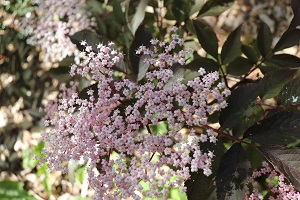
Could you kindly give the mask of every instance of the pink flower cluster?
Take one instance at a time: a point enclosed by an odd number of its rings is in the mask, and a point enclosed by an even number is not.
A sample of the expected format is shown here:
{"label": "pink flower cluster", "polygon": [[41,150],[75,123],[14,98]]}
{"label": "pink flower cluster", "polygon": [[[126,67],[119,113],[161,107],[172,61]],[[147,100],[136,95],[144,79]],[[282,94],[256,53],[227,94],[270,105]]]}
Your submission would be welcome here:
{"label": "pink flower cluster", "polygon": [[[269,200],[292,200],[290,199],[296,200],[300,199],[300,193],[296,191],[296,190],[293,185],[289,184],[287,184],[287,180],[285,176],[280,171],[276,169],[272,169],[268,164],[268,163],[264,162],[263,164],[263,168],[257,171],[254,171],[251,178],[250,178],[249,182],[253,185],[255,181],[255,179],[264,175],[269,175],[269,177],[268,177],[270,181],[268,185],[271,190],[272,194],[269,198]],[[263,195],[254,187],[252,188],[254,188],[251,194],[249,194],[250,192],[245,196],[245,200],[260,200],[264,199]],[[273,183],[272,183],[277,175],[278,179],[278,183],[274,185]]]}
{"label": "pink flower cluster", "polygon": [[[41,160],[48,163],[51,168],[67,172],[63,165],[64,161],[77,160],[83,163],[90,160],[88,170],[90,186],[96,191],[96,199],[125,199],[129,197],[140,200],[142,196],[166,199],[169,192],[168,188],[179,187],[181,192],[186,192],[184,181],[190,178],[190,173],[201,169],[208,177],[211,173],[211,164],[215,153],[207,149],[203,149],[201,143],[208,142],[214,143],[217,141],[216,134],[210,129],[200,135],[195,134],[195,130],[190,128],[187,134],[181,129],[185,123],[188,127],[207,125],[207,116],[215,110],[220,110],[227,106],[225,99],[230,93],[223,83],[216,84],[219,79],[218,72],[207,73],[203,68],[199,68],[199,77],[189,81],[186,85],[182,83],[183,78],[173,79],[174,74],[170,67],[176,63],[185,64],[185,59],[192,50],[184,50],[174,53],[176,47],[183,46],[183,39],[174,33],[177,28],[173,28],[172,40],[168,43],[152,39],[152,48],[140,47],[136,53],[146,55],[144,61],[152,65],[143,80],[138,83],[133,82],[126,78],[122,79],[115,77],[112,67],[123,59],[123,55],[115,49],[113,42],[106,45],[98,44],[98,52],[93,52],[91,46],[82,41],[86,51],[80,53],[82,62],[78,65],[71,66],[71,76],[76,74],[86,77],[91,77],[97,85],[97,90],[90,89],[87,93],[87,98],[81,99],[76,91],[76,82],[71,89],[64,88],[57,101],[50,103],[46,109],[45,125],[51,127],[50,131],[42,135],[47,145],[43,152],[48,155]],[[153,133],[150,127],[166,121],[168,125],[168,131],[164,133]],[[150,189],[145,191],[140,183],[147,183]],[[208,99],[216,99],[217,103],[209,104]],[[171,83],[171,87],[166,86]]]}
{"label": "pink flower cluster", "polygon": [[85,29],[90,29],[95,24],[89,12],[85,11],[86,4],[84,0],[61,0],[57,1],[53,0],[37,0],[36,2],[37,6],[35,12],[27,13],[26,17],[21,20],[20,27],[21,33],[31,36],[27,39],[28,44],[36,46],[36,45],[40,46],[44,54],[42,57],[44,61],[56,62],[61,60],[78,52],[77,48],[70,40],[68,36]]}

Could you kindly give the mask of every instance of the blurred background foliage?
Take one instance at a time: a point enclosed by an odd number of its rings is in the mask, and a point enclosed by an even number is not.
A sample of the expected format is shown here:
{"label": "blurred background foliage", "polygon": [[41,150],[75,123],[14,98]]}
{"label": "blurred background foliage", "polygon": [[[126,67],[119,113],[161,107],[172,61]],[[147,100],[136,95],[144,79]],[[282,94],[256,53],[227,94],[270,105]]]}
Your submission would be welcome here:
{"label": "blurred background foliage", "polygon": [[[43,115],[39,112],[39,108],[45,105],[48,100],[55,99],[59,86],[79,77],[69,77],[69,67],[74,61],[72,57],[67,57],[63,61],[55,63],[44,62],[41,58],[41,51],[40,47],[29,46],[26,42],[28,36],[20,34],[19,23],[29,12],[35,11],[36,5],[34,0],[0,0],[0,149],[0,199],[87,199],[90,194],[87,190],[84,171],[84,167],[79,169],[74,167],[74,174],[63,175],[59,172],[49,172],[46,165],[38,166],[34,155],[40,155],[44,143],[39,141],[39,134],[44,128],[40,121]],[[293,15],[288,1],[267,0],[263,1],[257,0],[193,0],[189,1],[177,0],[86,0],[87,5],[86,9],[91,12],[96,21],[95,33],[107,39],[115,42],[120,50],[124,52],[127,60],[131,43],[138,26],[143,22],[153,38],[163,39],[169,32],[171,26],[175,25],[179,27],[179,34],[185,38],[185,45],[195,50],[194,59],[207,54],[199,44],[192,19],[198,18],[203,20],[213,28],[219,40],[219,46],[223,45],[227,36],[242,23],[241,33],[243,44],[253,44],[257,38],[258,26],[263,22],[269,27],[274,46],[282,34],[288,27]],[[251,68],[237,69],[234,64],[240,64],[239,60],[224,69],[229,73],[228,84],[233,85],[242,80],[242,75],[246,74]],[[187,198],[185,194],[180,194],[178,190],[171,190],[169,198],[178,200]],[[296,45],[285,50],[284,52],[299,56],[299,49]],[[254,81],[263,75],[259,70],[249,75],[249,82]],[[213,117],[219,117],[219,112],[210,117],[212,121],[216,121]],[[248,58],[257,61],[256,56],[260,56],[254,54]],[[159,126],[152,129],[163,129],[158,131],[164,131],[165,126]],[[262,113],[257,107],[257,112]],[[186,77],[192,75],[187,73]],[[245,49],[250,50],[246,45]],[[193,68],[192,63],[189,67]],[[246,62],[242,59],[242,63]]]}

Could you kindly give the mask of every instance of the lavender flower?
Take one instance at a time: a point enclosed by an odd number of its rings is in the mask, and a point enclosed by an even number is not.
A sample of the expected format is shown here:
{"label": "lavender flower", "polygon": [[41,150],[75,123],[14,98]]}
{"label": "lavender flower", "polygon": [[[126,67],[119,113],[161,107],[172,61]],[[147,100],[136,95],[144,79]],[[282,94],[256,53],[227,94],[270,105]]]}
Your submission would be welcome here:
{"label": "lavender flower", "polygon": [[85,29],[91,29],[95,24],[89,12],[85,11],[86,4],[84,0],[61,0],[59,1],[47,0],[36,1],[37,6],[35,12],[27,13],[26,18],[23,18],[20,24],[20,31],[26,35],[30,35],[27,41],[29,45],[40,46],[43,53],[42,57],[44,61],[56,62],[61,60],[68,56],[79,53],[76,47],[71,41],[68,36]]}
{"label": "lavender flower", "polygon": [[[203,149],[201,143],[208,141],[213,143],[217,141],[216,134],[210,129],[199,137],[195,134],[195,130],[190,129],[189,134],[184,134],[181,129],[183,121],[189,126],[207,126],[207,113],[223,109],[227,105],[225,99],[230,93],[223,83],[215,86],[219,78],[218,72],[207,73],[204,69],[200,68],[198,77],[184,85],[181,78],[171,81],[174,75],[170,67],[175,63],[185,64],[185,58],[193,51],[189,50],[182,50],[178,53],[172,53],[176,47],[182,46],[182,39],[174,33],[169,43],[152,40],[153,47],[149,49],[143,46],[136,50],[138,54],[142,53],[149,56],[143,61],[150,64],[154,70],[147,72],[143,83],[135,83],[126,78],[120,81],[114,80],[112,67],[123,59],[123,54],[112,48],[112,43],[107,46],[99,44],[97,53],[91,51],[90,46],[83,41],[86,50],[80,54],[82,62],[78,65],[72,65],[70,75],[90,76],[97,84],[97,91],[89,90],[87,99],[80,99],[76,90],[77,84],[73,82],[73,87],[69,89],[63,87],[61,94],[56,102],[51,102],[46,108],[45,125],[52,128],[42,136],[47,145],[43,152],[48,155],[41,160],[48,163],[51,169],[68,171],[63,165],[64,161],[77,160],[77,161],[90,160],[88,170],[90,186],[96,191],[95,199],[122,199],[126,198],[141,199],[142,196],[166,199],[169,191],[165,187],[179,187],[181,192],[186,192],[184,181],[190,178],[190,173],[202,170],[204,174],[208,176],[212,173],[211,168],[214,153],[208,149]],[[168,122],[168,132],[155,134],[151,132],[150,125],[155,125],[163,121]],[[208,96],[215,98],[218,102],[212,105],[207,104]],[[141,182],[149,183],[150,190],[143,191]],[[165,87],[169,83],[173,87]]]}

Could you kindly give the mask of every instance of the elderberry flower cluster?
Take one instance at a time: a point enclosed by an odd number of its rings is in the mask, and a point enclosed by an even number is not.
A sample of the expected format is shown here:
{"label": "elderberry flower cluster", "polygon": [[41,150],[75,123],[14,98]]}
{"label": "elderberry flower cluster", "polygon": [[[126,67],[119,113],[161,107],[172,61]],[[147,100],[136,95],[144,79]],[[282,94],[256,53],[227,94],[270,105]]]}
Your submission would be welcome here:
{"label": "elderberry flower cluster", "polygon": [[42,57],[44,61],[56,62],[61,60],[78,52],[76,46],[70,41],[69,36],[79,31],[86,29],[90,29],[94,26],[94,22],[91,18],[91,14],[85,10],[86,4],[84,0],[61,0],[57,1],[51,0],[37,0],[36,2],[37,6],[34,12],[28,13],[25,18],[23,18],[20,24],[20,29],[21,33],[31,36],[27,39],[27,43],[34,46],[40,46],[44,54]]}
{"label": "elderberry flower cluster", "polygon": [[[264,175],[269,175],[269,180],[268,187],[271,189],[272,195],[270,195],[269,200],[285,200],[296,199],[294,200],[300,199],[300,193],[296,191],[296,190],[293,185],[289,184],[287,184],[287,180],[284,174],[282,174],[279,170],[275,169],[273,169],[268,165],[269,164],[265,162],[264,161],[263,166],[260,170],[254,171],[249,181],[250,184],[254,185],[255,179],[260,177]],[[252,192],[248,192],[245,197],[245,200],[260,200],[264,199],[263,195],[254,187],[251,188],[254,188]],[[278,177],[278,183],[274,185],[274,181],[275,177]]]}
{"label": "elderberry flower cluster", "polygon": [[[216,133],[209,129],[200,135],[195,134],[194,128],[189,128],[188,134],[182,132],[182,128],[184,124],[190,127],[207,127],[207,116],[216,110],[220,110],[227,106],[225,99],[231,93],[222,82],[218,84],[219,76],[218,72],[206,72],[203,68],[199,68],[198,77],[183,85],[182,78],[174,78],[174,74],[171,68],[174,63],[185,64],[185,59],[192,51],[184,49],[174,54],[175,48],[183,46],[183,40],[175,32],[177,28],[173,28],[172,40],[168,42],[161,42],[155,39],[151,40],[152,48],[142,46],[137,49],[136,53],[146,55],[143,61],[151,65],[143,80],[137,83],[125,78],[121,80],[114,77],[113,67],[123,59],[123,54],[117,51],[112,42],[107,45],[101,44],[97,46],[98,52],[94,52],[91,47],[84,40],[80,43],[85,46],[85,51],[80,53],[82,62],[78,65],[72,65],[70,74],[85,77],[92,77],[96,85],[96,89],[89,89],[85,98],[80,98],[81,95],[76,92],[76,82],[70,89],[64,88],[57,101],[50,103],[46,108],[45,125],[52,128],[41,137],[47,142],[44,151],[48,156],[42,158],[43,163],[48,161],[50,168],[67,172],[67,170],[63,165],[64,161],[77,160],[82,164],[89,159],[88,173],[90,186],[96,191],[95,199],[140,199],[145,197],[166,199],[169,192],[168,188],[179,187],[181,192],[186,192],[184,181],[190,178],[192,172],[202,170],[207,177],[211,174],[211,164],[214,157],[214,152],[204,148],[202,144],[206,142],[217,143]],[[150,128],[166,121],[169,129],[164,133],[154,133]],[[148,183],[150,190],[144,190],[140,183]],[[211,104],[207,103],[209,99],[215,99],[217,103]]]}

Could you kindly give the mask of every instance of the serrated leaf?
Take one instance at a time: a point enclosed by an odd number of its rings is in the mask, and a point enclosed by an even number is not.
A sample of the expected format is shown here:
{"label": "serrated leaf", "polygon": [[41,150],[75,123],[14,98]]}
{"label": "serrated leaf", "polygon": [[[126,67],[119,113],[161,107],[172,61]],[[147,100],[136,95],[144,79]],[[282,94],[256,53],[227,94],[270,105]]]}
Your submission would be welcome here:
{"label": "serrated leaf", "polygon": [[263,57],[268,57],[271,52],[272,39],[272,35],[269,26],[265,23],[263,22],[259,30],[257,38],[257,45],[258,49]]}
{"label": "serrated leaf", "polygon": [[277,100],[279,104],[288,105],[295,105],[300,103],[300,78],[298,77],[286,83],[283,87],[279,93]]}
{"label": "serrated leaf", "polygon": [[285,32],[283,34],[279,40],[276,44],[273,50],[273,52],[275,52],[291,47],[295,45],[299,45],[300,43],[300,36],[299,38],[300,33],[300,29],[291,29],[293,30],[288,30]]}
{"label": "serrated leaf", "polygon": [[149,67],[149,65],[144,63],[143,62],[141,58],[142,54],[137,55],[136,52],[137,49],[142,45],[146,46],[148,49],[151,45],[150,41],[152,38],[152,37],[150,33],[148,32],[144,26],[145,25],[140,25],[135,33],[134,39],[133,40],[130,46],[129,51],[129,55],[131,66],[130,73],[131,77],[135,80],[140,80],[143,78],[142,74],[146,75],[145,74],[145,70],[146,72]]}
{"label": "serrated leaf", "polygon": [[300,58],[293,55],[287,54],[276,54],[278,55],[273,55],[272,57],[268,59],[268,61],[277,65],[280,67],[285,68],[296,68],[300,67]]}
{"label": "serrated leaf", "polygon": [[231,33],[229,35],[222,48],[221,55],[222,64],[226,64],[231,62],[240,55],[241,55],[241,43],[240,39],[242,31],[241,26],[239,26]]}
{"label": "serrated leaf", "polygon": [[203,57],[199,57],[201,58],[198,58],[189,63],[189,64],[181,66],[181,68],[188,69],[193,71],[197,71],[201,68],[203,68],[208,72],[218,71],[219,69],[219,64],[215,61],[211,59]]}
{"label": "serrated leaf", "polygon": [[230,8],[233,4],[233,0],[209,0],[211,1],[207,1],[201,9],[198,14],[198,17],[209,16],[217,16],[224,12],[226,10]]}
{"label": "serrated leaf", "polygon": [[218,39],[215,33],[211,27],[202,20],[193,20],[193,24],[195,28],[198,40],[204,50],[209,54],[213,56],[213,57],[217,59],[218,57]]}
{"label": "serrated leaf", "polygon": [[250,61],[254,64],[256,64],[259,59],[260,54],[258,53],[260,52],[255,51],[255,50],[252,46],[248,45],[242,45],[241,48],[242,52],[249,60]]}
{"label": "serrated leaf", "polygon": [[208,177],[204,175],[202,169],[197,172],[193,172],[192,171],[191,176],[189,180],[185,181],[185,186],[187,187],[187,191],[186,193],[188,197],[188,199],[197,200],[207,200],[208,198],[215,189],[215,182],[214,177],[216,173],[217,169],[219,165],[221,156],[224,154],[224,147],[223,143],[220,138],[215,145],[212,145],[212,143],[200,143],[201,148],[204,149],[209,149],[209,150],[214,152],[215,157],[212,163],[212,175]]}
{"label": "serrated leaf", "polygon": [[287,145],[291,143],[300,138],[300,113],[294,113],[285,111],[281,111],[274,114],[265,118],[250,128],[245,132],[244,137],[249,137],[253,141],[265,146],[276,145]]}
{"label": "serrated leaf", "polygon": [[247,159],[246,153],[240,143],[236,143],[231,146],[231,148],[222,156],[219,168],[217,172],[216,181],[217,190],[217,194],[218,200],[233,199],[244,199],[245,192],[244,189],[244,185],[249,175],[251,166],[250,162]]}
{"label": "serrated leaf", "polygon": [[263,154],[272,164],[278,168],[281,173],[283,173],[293,186],[298,190],[300,190],[300,149],[298,148],[292,148],[280,147],[276,146],[274,147],[259,147],[259,149]]}
{"label": "serrated leaf", "polygon": [[266,73],[264,77],[259,84],[262,89],[263,87],[263,92],[262,97],[263,99],[267,99],[272,98],[278,95],[283,86],[290,80],[292,79],[296,72],[296,70],[284,69],[281,69],[272,71]]}
{"label": "serrated leaf", "polygon": [[240,87],[234,90],[227,101],[228,105],[226,108],[221,111],[219,120],[221,125],[222,129],[228,128],[233,130],[233,135],[238,136],[242,134],[246,129],[255,123],[255,120],[258,120],[260,118],[262,111],[260,107],[255,106],[257,101],[257,97],[262,95],[262,88],[257,84],[252,84],[254,85]]}
{"label": "serrated leaf", "polygon": [[252,67],[253,65],[253,63],[247,59],[243,57],[238,57],[230,63],[229,64],[227,68],[227,73],[238,76],[240,76],[247,73]]}

